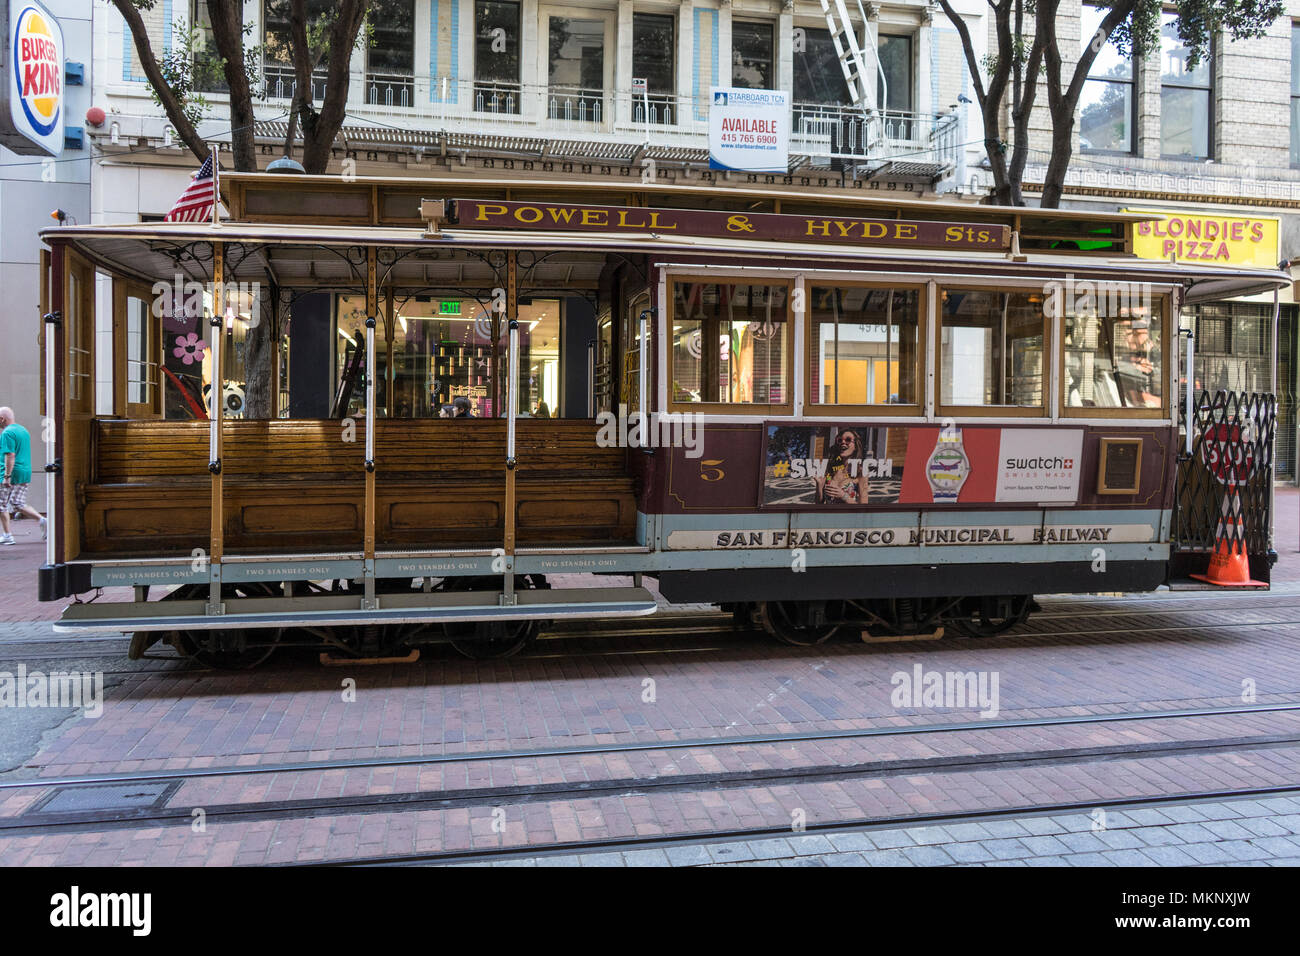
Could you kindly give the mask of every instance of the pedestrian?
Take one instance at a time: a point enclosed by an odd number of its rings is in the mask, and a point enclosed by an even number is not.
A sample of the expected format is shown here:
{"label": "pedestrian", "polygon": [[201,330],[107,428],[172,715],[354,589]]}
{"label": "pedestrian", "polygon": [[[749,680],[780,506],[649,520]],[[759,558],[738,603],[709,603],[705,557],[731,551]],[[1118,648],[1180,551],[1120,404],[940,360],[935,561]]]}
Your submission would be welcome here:
{"label": "pedestrian", "polygon": [[16,543],[11,531],[10,512],[16,510],[39,521],[43,538],[47,532],[47,519],[25,503],[31,478],[30,436],[27,430],[16,422],[13,410],[7,406],[0,409],[0,460],[3,464],[3,479],[0,488],[0,545],[12,545]]}

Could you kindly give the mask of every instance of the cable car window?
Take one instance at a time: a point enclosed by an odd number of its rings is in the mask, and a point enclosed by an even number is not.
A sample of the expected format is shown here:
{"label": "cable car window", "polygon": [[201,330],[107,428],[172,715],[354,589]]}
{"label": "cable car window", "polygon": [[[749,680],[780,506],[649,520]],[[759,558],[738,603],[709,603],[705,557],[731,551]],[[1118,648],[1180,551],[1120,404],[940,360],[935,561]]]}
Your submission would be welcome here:
{"label": "cable car window", "polygon": [[812,287],[809,299],[811,325],[810,403],[829,405],[919,405],[918,372],[918,350],[920,323],[920,290],[852,287]]}
{"label": "cable car window", "polygon": [[137,405],[152,405],[156,364],[153,360],[154,346],[150,307],[149,303],[138,297],[128,296],[126,300],[126,355],[127,403]]}
{"label": "cable car window", "polygon": [[1079,297],[1078,307],[1064,311],[1065,402],[1066,408],[1159,409],[1163,407],[1163,362],[1160,312],[1148,301],[1144,303],[1121,302],[1103,292]]}
{"label": "cable car window", "polygon": [[790,402],[787,306],[789,293],[788,286],[736,285],[701,282],[674,282],[673,288],[671,397],[674,403],[722,403],[744,405],[784,405]]}
{"label": "cable car window", "polygon": [[1040,414],[1046,409],[1044,399],[1046,323],[1041,293],[946,289],[942,293],[940,379],[940,405],[945,406],[990,406],[1005,409],[1030,409]]}

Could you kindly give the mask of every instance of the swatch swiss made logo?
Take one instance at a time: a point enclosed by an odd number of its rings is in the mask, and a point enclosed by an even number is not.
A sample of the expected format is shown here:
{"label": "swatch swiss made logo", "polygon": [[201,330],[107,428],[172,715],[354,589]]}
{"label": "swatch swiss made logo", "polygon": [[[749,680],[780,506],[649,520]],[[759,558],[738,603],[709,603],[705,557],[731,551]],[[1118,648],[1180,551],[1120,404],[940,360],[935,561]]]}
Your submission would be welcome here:
{"label": "swatch swiss made logo", "polygon": [[11,0],[10,16],[11,66],[9,80],[9,117],[13,130],[46,152],[56,156],[62,151],[63,123],[63,36],[58,22],[40,4]]}

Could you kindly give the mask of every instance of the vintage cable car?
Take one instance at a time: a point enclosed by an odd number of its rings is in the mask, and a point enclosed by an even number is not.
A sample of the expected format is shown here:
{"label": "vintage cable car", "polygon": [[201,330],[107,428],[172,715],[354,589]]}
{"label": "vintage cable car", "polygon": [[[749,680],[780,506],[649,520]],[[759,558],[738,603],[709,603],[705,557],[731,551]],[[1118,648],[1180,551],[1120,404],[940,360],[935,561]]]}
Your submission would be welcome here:
{"label": "vintage cable car", "polygon": [[[1202,570],[1229,537],[1250,581],[1266,583],[1270,564],[1271,396],[1196,397],[1190,337],[1178,334],[1184,303],[1278,288],[1290,280],[1280,271],[1141,260],[1130,251],[1135,215],[910,201],[848,189],[828,197],[751,185],[730,187],[440,178],[424,181],[230,173],[221,179],[230,218],[218,222],[67,226],[45,232],[44,372],[52,527],[39,587],[45,601],[111,586],[133,586],[135,600],[71,604],[57,628],[133,632],[133,655],[161,639],[210,664],[249,666],[285,642],[374,657],[446,640],[473,657],[512,653],[534,636],[539,621],[651,614],[657,606],[644,575],[671,601],[716,603],[791,643],[817,643],[845,626],[905,635],[945,625],[974,636],[999,632],[1025,618],[1035,593],[1150,590]],[[113,367],[96,369],[94,340],[111,310]],[[554,587],[556,575],[630,576],[630,583]]]}

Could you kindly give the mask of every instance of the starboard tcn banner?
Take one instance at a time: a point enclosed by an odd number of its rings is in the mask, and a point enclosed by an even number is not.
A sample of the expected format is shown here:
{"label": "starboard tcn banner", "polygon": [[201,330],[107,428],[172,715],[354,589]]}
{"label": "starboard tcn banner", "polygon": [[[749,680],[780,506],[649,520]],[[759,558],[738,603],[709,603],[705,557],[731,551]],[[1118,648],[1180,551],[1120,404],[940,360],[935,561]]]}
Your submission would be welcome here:
{"label": "starboard tcn banner", "polygon": [[21,155],[60,155],[63,149],[64,125],[64,41],[59,22],[36,0],[0,0],[0,13],[6,26],[5,40],[0,58],[0,66],[5,74],[0,112],[0,144]]}
{"label": "starboard tcn banner", "polygon": [[709,114],[709,138],[710,168],[754,172],[788,172],[790,109],[788,95],[783,91],[757,89],[712,87]]}

